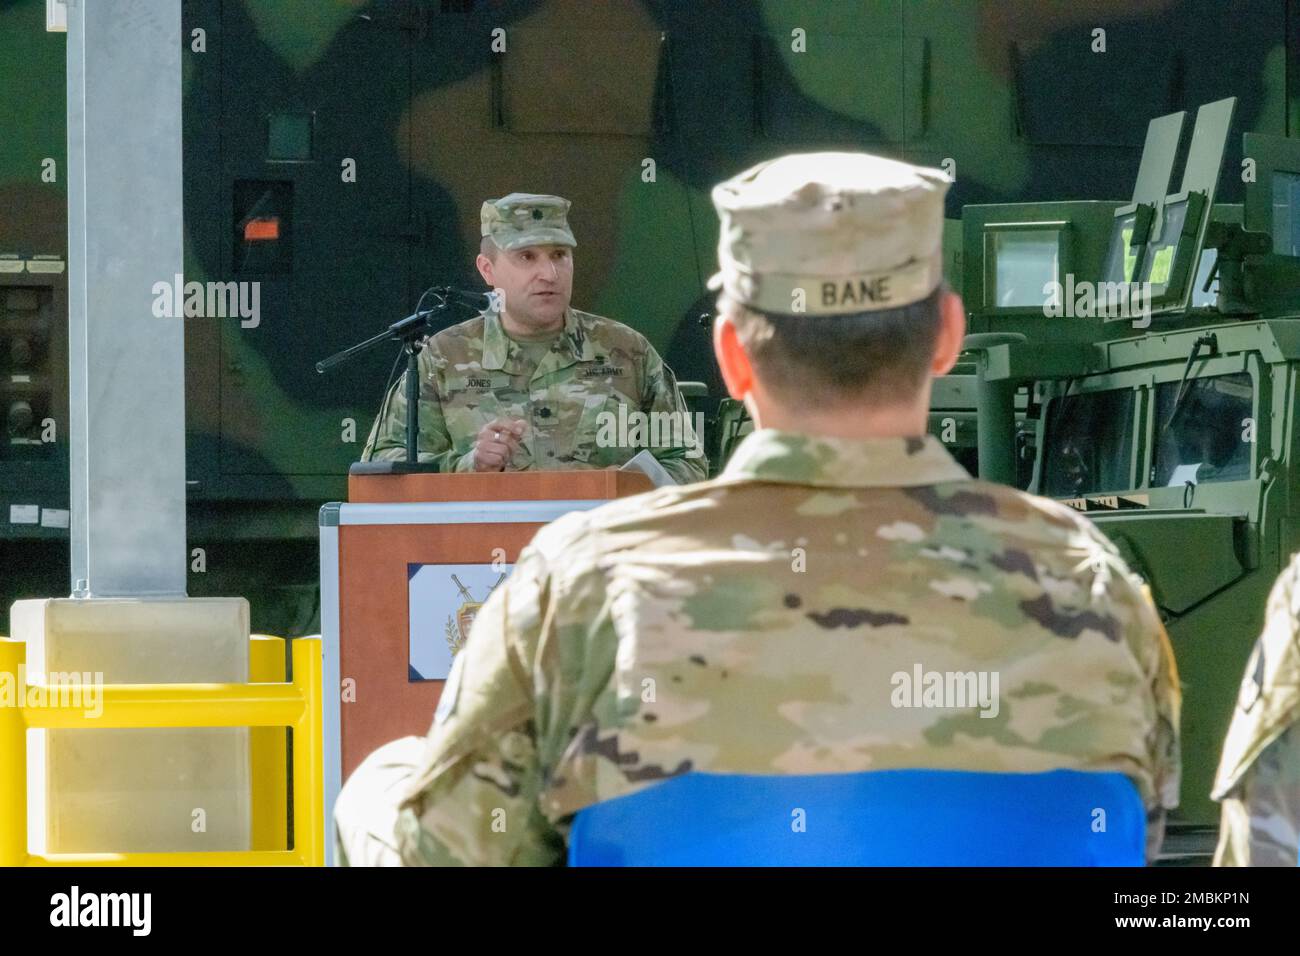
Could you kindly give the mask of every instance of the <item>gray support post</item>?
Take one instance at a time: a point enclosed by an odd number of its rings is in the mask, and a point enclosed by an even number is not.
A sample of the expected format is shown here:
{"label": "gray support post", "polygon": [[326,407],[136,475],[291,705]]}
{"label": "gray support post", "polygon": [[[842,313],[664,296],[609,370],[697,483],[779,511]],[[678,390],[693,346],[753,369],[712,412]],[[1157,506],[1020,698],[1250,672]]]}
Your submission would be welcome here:
{"label": "gray support post", "polygon": [[75,596],[184,596],[186,587],[184,390],[183,319],[154,317],[155,284],[174,284],[183,271],[181,5],[177,0],[69,0],[67,46],[71,523],[71,578]]}

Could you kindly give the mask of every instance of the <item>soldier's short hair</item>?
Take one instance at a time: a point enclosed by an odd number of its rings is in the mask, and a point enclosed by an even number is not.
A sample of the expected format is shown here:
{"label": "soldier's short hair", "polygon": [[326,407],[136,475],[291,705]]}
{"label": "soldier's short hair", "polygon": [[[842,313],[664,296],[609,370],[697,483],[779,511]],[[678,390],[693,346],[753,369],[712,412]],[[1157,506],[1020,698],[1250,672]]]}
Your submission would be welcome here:
{"label": "soldier's short hair", "polygon": [[485,236],[481,238],[480,249],[480,253],[485,256],[490,260],[495,261],[500,250],[498,246],[490,236]]}
{"label": "soldier's short hair", "polygon": [[924,299],[899,308],[844,315],[781,314],[754,310],[722,297],[721,309],[735,324],[739,338],[764,384],[780,401],[801,409],[854,403],[896,405],[902,397],[914,395],[925,380],[932,358],[941,318],[941,300],[948,288],[942,283]]}

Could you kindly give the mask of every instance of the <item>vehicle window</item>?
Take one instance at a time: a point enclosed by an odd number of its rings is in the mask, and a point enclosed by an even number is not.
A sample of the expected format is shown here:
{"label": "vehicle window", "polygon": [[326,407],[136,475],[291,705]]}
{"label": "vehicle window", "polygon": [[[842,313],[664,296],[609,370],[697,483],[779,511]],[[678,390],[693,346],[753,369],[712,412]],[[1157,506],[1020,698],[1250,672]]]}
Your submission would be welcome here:
{"label": "vehicle window", "polygon": [[990,232],[994,268],[992,301],[998,308],[1017,307],[1044,307],[1047,297],[1043,287],[1059,280],[1060,262],[1060,233],[1054,230],[1016,230]]}
{"label": "vehicle window", "polygon": [[1156,391],[1156,446],[1153,485],[1158,487],[1183,486],[1188,482],[1199,483],[1250,478],[1250,446],[1254,436],[1250,428],[1253,404],[1253,386],[1249,373],[1242,373],[1188,380],[1182,401],[1175,410],[1180,382],[1158,384]]}
{"label": "vehicle window", "polygon": [[1049,413],[1044,460],[1043,493],[1050,496],[1075,497],[1092,493],[1130,490],[1133,453],[1133,423],[1136,392],[1130,388],[1068,395],[1052,403]]}

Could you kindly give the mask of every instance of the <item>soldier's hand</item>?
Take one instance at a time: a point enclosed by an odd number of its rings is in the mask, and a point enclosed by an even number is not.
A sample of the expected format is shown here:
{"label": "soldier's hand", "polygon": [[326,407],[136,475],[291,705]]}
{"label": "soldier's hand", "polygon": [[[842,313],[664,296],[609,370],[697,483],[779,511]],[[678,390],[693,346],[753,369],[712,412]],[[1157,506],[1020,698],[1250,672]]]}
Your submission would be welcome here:
{"label": "soldier's hand", "polygon": [[522,419],[498,418],[482,428],[477,436],[473,450],[473,470],[479,472],[502,471],[519,447],[519,443],[524,433],[525,423]]}

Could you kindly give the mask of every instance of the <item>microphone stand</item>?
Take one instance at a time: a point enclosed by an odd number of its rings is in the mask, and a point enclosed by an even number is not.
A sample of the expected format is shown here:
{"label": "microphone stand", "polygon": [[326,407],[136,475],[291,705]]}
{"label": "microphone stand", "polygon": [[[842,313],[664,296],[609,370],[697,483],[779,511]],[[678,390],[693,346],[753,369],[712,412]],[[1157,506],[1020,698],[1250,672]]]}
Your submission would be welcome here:
{"label": "microphone stand", "polygon": [[[416,312],[392,324],[384,331],[316,363],[315,367],[318,373],[323,373],[382,343],[394,341],[400,342],[407,356],[405,385],[406,403],[406,461],[358,462],[349,470],[354,474],[436,472],[439,468],[431,463],[418,463],[418,411],[419,381],[418,358],[421,347],[420,340],[432,332],[438,324],[435,319],[446,318],[451,312],[452,298],[456,291],[448,287],[433,287],[421,296]],[[432,309],[422,310],[418,307],[429,294],[438,301]]]}

